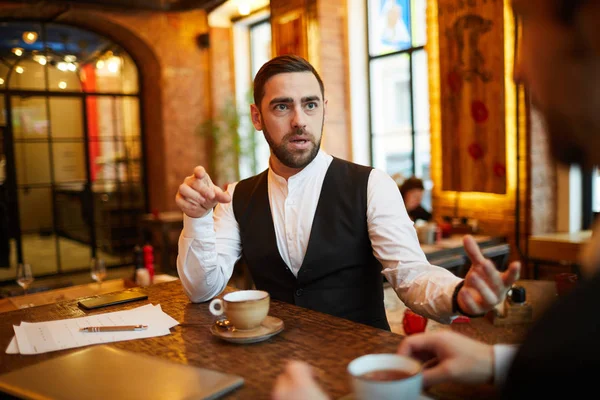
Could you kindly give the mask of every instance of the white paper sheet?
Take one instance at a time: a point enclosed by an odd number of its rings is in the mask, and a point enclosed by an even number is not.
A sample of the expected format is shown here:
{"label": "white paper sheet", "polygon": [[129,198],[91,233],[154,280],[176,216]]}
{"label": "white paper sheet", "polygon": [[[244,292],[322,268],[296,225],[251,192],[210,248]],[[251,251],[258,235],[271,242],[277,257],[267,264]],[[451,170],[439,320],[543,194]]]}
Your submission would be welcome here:
{"label": "white paper sheet", "polygon": [[[177,321],[162,311],[161,306],[148,304],[134,309],[93,315],[77,318],[51,321],[36,323],[22,322],[20,326],[14,326],[15,336],[6,349],[7,354],[38,354],[52,351],[103,343],[137,339],[166,335],[170,333],[169,328],[178,325]],[[79,328],[94,326],[136,325],[139,324],[148,325],[148,329],[141,331],[103,332],[80,332]]]}

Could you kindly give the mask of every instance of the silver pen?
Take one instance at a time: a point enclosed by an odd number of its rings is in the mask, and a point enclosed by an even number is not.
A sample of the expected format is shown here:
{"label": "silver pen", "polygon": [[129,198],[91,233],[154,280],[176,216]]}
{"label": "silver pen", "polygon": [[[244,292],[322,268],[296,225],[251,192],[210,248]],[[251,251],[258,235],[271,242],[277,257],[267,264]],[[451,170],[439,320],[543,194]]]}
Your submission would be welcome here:
{"label": "silver pen", "polygon": [[127,331],[139,331],[147,329],[149,327],[146,325],[124,325],[122,326],[92,326],[88,327],[80,328],[80,332],[106,332]]}

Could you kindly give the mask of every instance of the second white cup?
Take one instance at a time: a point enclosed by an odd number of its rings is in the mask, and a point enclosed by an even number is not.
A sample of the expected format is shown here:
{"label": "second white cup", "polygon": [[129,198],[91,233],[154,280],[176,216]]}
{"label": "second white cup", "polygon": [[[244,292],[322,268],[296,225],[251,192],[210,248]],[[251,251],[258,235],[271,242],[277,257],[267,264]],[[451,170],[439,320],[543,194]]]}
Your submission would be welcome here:
{"label": "second white cup", "polygon": [[360,400],[376,399],[385,400],[399,399],[406,400],[416,400],[420,398],[422,389],[422,382],[421,363],[414,359],[396,354],[369,354],[357,358],[350,362],[347,369],[351,378],[355,399]]}

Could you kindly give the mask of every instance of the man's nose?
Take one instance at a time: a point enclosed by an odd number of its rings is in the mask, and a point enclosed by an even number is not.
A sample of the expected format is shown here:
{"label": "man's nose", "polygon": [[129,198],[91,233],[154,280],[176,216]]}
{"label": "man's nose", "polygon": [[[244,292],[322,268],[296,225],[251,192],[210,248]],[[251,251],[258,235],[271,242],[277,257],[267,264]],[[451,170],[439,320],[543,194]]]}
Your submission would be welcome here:
{"label": "man's nose", "polygon": [[293,118],[291,122],[293,130],[294,129],[303,129],[305,128],[307,123],[306,121],[306,117],[301,107],[295,107],[294,110],[294,114]]}

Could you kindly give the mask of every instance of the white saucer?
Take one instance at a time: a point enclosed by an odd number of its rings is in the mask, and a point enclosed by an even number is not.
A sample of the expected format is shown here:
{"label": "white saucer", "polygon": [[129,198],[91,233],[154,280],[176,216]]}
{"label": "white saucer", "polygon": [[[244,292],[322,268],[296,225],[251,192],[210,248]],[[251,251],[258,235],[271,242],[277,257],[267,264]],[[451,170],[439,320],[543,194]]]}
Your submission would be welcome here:
{"label": "white saucer", "polygon": [[266,340],[279,333],[284,329],[284,324],[281,319],[271,316],[267,316],[260,326],[254,329],[248,330],[226,329],[220,328],[213,324],[210,328],[211,333],[215,336],[232,343],[244,344],[260,342]]}

